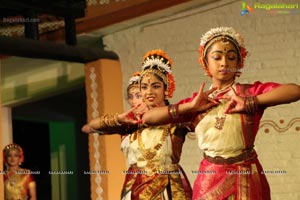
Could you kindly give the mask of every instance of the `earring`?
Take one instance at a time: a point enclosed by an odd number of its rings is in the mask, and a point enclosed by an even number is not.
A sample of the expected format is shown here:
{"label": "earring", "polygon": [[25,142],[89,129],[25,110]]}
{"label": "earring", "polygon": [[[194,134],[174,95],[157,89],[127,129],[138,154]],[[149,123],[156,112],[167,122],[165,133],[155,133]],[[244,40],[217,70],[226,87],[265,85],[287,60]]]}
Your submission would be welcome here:
{"label": "earring", "polygon": [[165,91],[164,95],[165,97],[163,98],[168,99],[168,91]]}
{"label": "earring", "polygon": [[211,73],[206,69],[204,75],[207,76],[211,77]]}
{"label": "earring", "polygon": [[240,77],[241,73],[240,71],[235,73],[235,77]]}

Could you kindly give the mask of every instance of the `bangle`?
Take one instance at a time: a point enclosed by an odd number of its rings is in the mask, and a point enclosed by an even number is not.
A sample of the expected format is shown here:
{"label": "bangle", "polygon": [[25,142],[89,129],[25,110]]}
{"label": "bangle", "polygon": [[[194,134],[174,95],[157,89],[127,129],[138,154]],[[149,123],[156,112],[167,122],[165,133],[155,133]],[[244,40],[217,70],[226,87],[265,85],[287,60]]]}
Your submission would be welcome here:
{"label": "bangle", "polygon": [[178,110],[178,104],[170,104],[168,107],[168,114],[171,120],[172,121],[176,119],[176,117],[177,119],[179,115]]}
{"label": "bangle", "polygon": [[256,96],[248,96],[250,97],[245,97],[244,102],[245,106],[245,110],[247,114],[254,114],[258,109],[257,100]]}
{"label": "bangle", "polygon": [[104,121],[104,117],[102,114],[99,118],[99,127],[105,127],[106,126]]}
{"label": "bangle", "polygon": [[110,126],[109,121],[109,115],[105,114],[103,117],[103,121],[104,127],[109,127]]}
{"label": "bangle", "polygon": [[123,125],[118,121],[118,113],[117,113],[113,116],[115,125],[119,126]]}
{"label": "bangle", "polygon": [[109,114],[111,115],[106,114],[99,117],[99,129],[112,128],[112,127],[121,126],[122,124],[118,122],[118,113],[117,113],[113,115]]}

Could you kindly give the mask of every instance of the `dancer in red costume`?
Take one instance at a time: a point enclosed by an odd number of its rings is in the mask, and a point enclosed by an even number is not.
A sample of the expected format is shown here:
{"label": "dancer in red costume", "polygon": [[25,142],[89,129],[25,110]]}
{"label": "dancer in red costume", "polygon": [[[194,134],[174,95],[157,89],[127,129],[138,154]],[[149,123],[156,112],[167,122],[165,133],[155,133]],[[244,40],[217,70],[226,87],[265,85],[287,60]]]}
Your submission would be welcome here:
{"label": "dancer in red costume", "polygon": [[[257,200],[270,200],[270,188],[254,149],[254,142],[264,110],[268,107],[298,101],[300,98],[300,89],[299,85],[293,84],[280,84],[271,82],[263,83],[258,81],[251,84],[240,84],[235,80],[241,74],[241,70],[244,66],[244,60],[247,55],[243,39],[240,34],[230,27],[221,27],[211,29],[202,36],[199,51],[199,61],[206,74],[211,77],[212,83],[210,87],[214,90],[212,93],[207,92],[203,92],[204,84],[202,84],[200,91],[196,93],[190,98],[185,99],[176,104],[152,109],[148,111],[143,115],[142,122],[148,125],[157,125],[171,122],[175,123],[192,122],[195,126],[194,130],[198,139],[198,146],[204,153],[204,157],[200,164],[199,173],[194,183],[193,192],[193,200],[205,200],[209,199],[218,200],[231,199],[240,200],[244,199]],[[203,108],[214,103],[214,106],[203,111]]]}

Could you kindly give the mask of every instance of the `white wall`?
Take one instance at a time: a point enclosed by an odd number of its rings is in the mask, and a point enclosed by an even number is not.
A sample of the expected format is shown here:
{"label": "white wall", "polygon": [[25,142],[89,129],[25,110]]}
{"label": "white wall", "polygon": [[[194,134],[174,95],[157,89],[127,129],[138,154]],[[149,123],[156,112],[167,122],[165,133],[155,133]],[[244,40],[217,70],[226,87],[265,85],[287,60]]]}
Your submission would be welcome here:
{"label": "white wall", "polygon": [[[300,83],[300,41],[300,11],[298,7],[297,13],[277,14],[269,14],[266,10],[256,9],[251,13],[241,16],[242,1],[223,0],[215,3],[181,13],[168,18],[164,18],[108,35],[103,39],[109,50],[117,53],[120,57],[123,72],[124,90],[128,79],[132,72],[139,70],[143,55],[148,51],[152,49],[160,48],[167,52],[174,62],[174,73],[176,84],[176,90],[172,102],[176,102],[181,99],[189,96],[198,89],[202,81],[206,81],[209,86],[210,80],[204,76],[201,68],[198,64],[198,46],[201,35],[211,28],[221,26],[232,26],[245,37],[246,46],[251,55],[246,60],[244,73],[237,81],[245,83],[249,83],[259,80],[263,82],[270,81],[285,83]],[[272,199],[286,199],[293,200],[300,199],[300,129],[300,102],[267,109],[263,118],[262,124],[264,127],[260,129],[255,144],[262,164],[265,170],[284,170],[287,174],[266,174],[271,187]],[[181,162],[192,184],[196,175],[190,172],[197,169],[201,158],[195,139],[187,138]],[[245,2],[250,6],[254,7],[254,0]],[[283,1],[279,3],[294,3],[297,1]],[[269,0],[268,4],[276,1]]]}

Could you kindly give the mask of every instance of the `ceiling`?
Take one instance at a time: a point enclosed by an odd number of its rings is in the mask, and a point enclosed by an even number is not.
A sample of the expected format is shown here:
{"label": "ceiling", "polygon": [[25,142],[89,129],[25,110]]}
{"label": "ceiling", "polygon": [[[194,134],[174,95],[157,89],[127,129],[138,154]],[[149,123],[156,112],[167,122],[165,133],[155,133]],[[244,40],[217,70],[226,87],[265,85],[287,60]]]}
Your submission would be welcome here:
{"label": "ceiling", "polygon": [[28,14],[28,11],[34,11],[38,13],[48,14],[51,15],[60,17],[69,16],[73,16],[76,18],[80,17],[84,17],[85,14],[86,2],[85,0],[44,0],[43,1],[37,0],[1,0],[0,9],[0,14],[1,18],[5,17],[16,16],[20,15],[25,16]]}
{"label": "ceiling", "polygon": [[[75,31],[76,24],[75,19],[85,17],[86,1],[84,0],[54,0],[56,1],[48,0],[1,0],[0,7],[0,13],[1,21],[0,25],[1,35],[12,36],[24,36],[27,38],[36,39],[40,39],[40,34],[51,31],[55,31],[62,26],[56,25],[49,25],[55,22],[61,22],[60,25],[64,21],[65,29],[65,39],[67,44],[76,44],[76,29]],[[48,28],[44,26],[48,24]]]}
{"label": "ceiling", "polygon": [[86,38],[91,38],[89,33],[102,37],[101,36],[142,23],[159,18],[173,15],[179,12],[204,5],[216,1],[210,0],[161,0],[157,1],[149,0],[54,0],[0,0],[0,36],[24,37],[38,40],[57,41],[72,45],[82,44],[81,39],[86,43]]}

